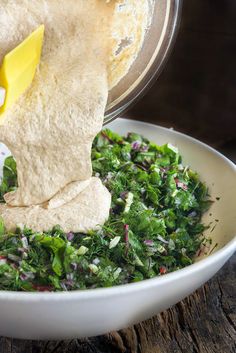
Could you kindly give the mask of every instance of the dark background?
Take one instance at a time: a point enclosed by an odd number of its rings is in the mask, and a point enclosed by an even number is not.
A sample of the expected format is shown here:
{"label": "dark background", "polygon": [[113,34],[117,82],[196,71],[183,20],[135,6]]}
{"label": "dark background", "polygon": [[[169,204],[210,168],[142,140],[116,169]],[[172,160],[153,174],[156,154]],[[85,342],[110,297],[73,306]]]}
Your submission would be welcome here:
{"label": "dark background", "polygon": [[126,115],[131,118],[153,122],[165,126],[174,128],[204,141],[221,150],[230,156],[236,149],[236,0],[183,0],[182,18],[179,33],[172,53],[161,75],[152,88]]}

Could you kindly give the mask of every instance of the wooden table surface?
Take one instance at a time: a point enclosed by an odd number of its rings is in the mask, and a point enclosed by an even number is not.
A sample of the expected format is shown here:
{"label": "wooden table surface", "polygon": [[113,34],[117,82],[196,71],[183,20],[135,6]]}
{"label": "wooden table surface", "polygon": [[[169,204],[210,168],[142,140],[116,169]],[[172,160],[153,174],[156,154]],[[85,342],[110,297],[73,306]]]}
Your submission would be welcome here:
{"label": "wooden table surface", "polygon": [[[236,128],[235,124],[236,100],[236,72],[235,68],[236,56],[236,2],[232,0],[184,0],[183,17],[179,35],[175,48],[169,61],[159,80],[150,91],[127,115],[132,118],[150,121],[167,126],[172,126],[178,130],[188,133],[209,143],[223,152],[236,162]],[[7,338],[0,338],[0,353],[67,353],[71,352],[86,353],[217,353],[236,353],[236,254],[231,259],[217,275],[204,286],[187,298],[170,309],[151,319],[129,328],[103,336],[80,340],[52,342],[14,340]]]}

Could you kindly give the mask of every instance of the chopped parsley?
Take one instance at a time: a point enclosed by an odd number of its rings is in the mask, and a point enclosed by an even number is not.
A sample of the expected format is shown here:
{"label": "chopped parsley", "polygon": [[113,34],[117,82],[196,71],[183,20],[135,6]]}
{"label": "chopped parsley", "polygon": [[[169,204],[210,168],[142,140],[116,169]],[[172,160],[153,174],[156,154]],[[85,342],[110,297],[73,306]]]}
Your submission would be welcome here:
{"label": "chopped parsley", "polygon": [[[206,240],[201,236],[206,227],[201,223],[202,214],[209,208],[210,204],[207,188],[200,180],[198,174],[187,166],[183,166],[177,148],[169,144],[158,146],[136,133],[129,133],[127,137],[122,137],[108,129],[103,131],[95,138],[92,151],[92,159],[94,175],[100,177],[113,196],[109,221],[98,231],[92,231],[88,234],[64,233],[58,226],[46,233],[35,233],[28,229],[18,228],[15,233],[6,233],[3,221],[0,222],[0,289],[18,291],[65,291],[90,288],[106,287],[143,280],[177,270],[193,263],[196,254]],[[17,184],[16,164],[12,156],[5,159],[4,174],[0,190],[1,203],[5,193],[16,188]]]}

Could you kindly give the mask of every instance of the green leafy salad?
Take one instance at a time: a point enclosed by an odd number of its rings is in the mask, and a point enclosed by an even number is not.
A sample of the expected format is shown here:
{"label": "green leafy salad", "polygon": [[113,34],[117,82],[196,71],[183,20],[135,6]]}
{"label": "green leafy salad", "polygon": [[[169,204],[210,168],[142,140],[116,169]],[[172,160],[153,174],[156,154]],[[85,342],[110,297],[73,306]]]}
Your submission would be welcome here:
{"label": "green leafy salad", "polygon": [[[183,166],[177,148],[168,143],[160,147],[135,133],[129,133],[127,137],[122,137],[109,130],[104,130],[95,138],[92,151],[92,159],[94,175],[100,178],[112,194],[112,202],[109,220],[97,231],[92,231],[88,234],[72,233],[65,234],[58,226],[46,233],[35,233],[28,229],[18,228],[15,233],[6,233],[4,223],[0,220],[0,289],[19,291],[64,291],[111,286],[139,281],[168,273],[192,264],[197,253],[206,240],[202,235],[205,227],[201,222],[202,214],[209,208],[210,202],[206,186],[200,180],[198,174],[188,167]],[[17,185],[17,174],[15,160],[9,156],[5,161],[3,180],[0,189],[1,203],[5,193],[15,189]]]}

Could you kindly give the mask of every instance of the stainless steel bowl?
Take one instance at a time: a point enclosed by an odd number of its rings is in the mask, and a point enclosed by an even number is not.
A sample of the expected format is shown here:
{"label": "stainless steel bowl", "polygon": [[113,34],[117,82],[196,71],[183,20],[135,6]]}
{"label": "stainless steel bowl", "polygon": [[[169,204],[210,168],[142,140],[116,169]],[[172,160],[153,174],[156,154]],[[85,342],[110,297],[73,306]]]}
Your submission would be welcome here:
{"label": "stainless steel bowl", "polygon": [[176,37],[181,12],[182,0],[154,0],[154,7],[152,23],[146,35],[143,46],[137,58],[126,76],[110,91],[105,118],[105,124],[119,116],[132,104],[139,98],[140,98],[151,84],[159,75],[167,59]]}

